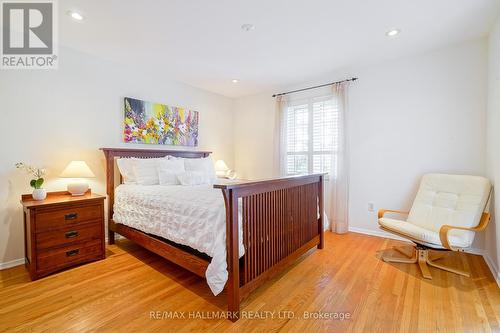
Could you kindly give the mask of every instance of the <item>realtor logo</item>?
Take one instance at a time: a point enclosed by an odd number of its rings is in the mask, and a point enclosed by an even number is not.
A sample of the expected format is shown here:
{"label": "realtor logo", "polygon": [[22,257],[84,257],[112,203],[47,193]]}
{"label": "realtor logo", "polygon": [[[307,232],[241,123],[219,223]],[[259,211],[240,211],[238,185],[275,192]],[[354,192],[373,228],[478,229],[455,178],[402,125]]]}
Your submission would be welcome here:
{"label": "realtor logo", "polygon": [[5,69],[57,69],[56,38],[56,22],[57,18],[56,5],[54,1],[32,1],[28,2],[10,1],[2,1],[1,6],[2,32],[2,42],[1,63],[0,68]]}

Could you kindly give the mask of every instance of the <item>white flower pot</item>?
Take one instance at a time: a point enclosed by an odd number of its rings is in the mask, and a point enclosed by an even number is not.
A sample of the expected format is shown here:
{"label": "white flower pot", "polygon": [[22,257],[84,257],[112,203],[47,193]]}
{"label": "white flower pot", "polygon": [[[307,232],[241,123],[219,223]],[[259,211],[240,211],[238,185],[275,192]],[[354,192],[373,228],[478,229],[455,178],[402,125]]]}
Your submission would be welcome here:
{"label": "white flower pot", "polygon": [[47,193],[45,189],[41,188],[43,189],[34,189],[32,195],[33,199],[36,200],[43,200],[47,197]]}

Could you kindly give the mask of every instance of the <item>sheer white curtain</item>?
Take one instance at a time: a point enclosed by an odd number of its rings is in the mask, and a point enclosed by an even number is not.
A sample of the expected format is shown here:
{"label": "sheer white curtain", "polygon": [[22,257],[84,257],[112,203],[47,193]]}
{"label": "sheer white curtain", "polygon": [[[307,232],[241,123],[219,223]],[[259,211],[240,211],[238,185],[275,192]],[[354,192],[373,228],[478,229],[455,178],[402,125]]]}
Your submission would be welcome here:
{"label": "sheer white curtain", "polygon": [[286,174],[286,114],[288,106],[288,100],[286,96],[276,96],[275,113],[276,117],[275,122],[275,132],[274,159],[273,163],[274,167],[274,175],[278,177]]}
{"label": "sheer white curtain", "polygon": [[[283,176],[289,174],[299,174],[305,172],[330,172],[324,184],[325,212],[325,227],[337,233],[344,233],[348,231],[348,195],[349,185],[348,172],[349,150],[347,138],[347,97],[349,81],[332,85],[332,88],[310,91],[306,93],[277,97],[275,107],[276,118],[274,156],[274,176]],[[287,159],[288,155],[296,158]],[[286,140],[292,140],[291,144]]]}
{"label": "sheer white curtain", "polygon": [[348,128],[348,90],[350,82],[344,82],[332,85],[333,100],[337,104],[338,120],[338,132],[335,139],[335,151],[332,157],[332,171],[329,176],[329,181],[325,182],[325,197],[328,201],[325,206],[327,210],[326,214],[332,231],[338,233],[346,233],[348,230],[348,222],[349,218],[348,214],[349,184],[349,148],[347,132]]}

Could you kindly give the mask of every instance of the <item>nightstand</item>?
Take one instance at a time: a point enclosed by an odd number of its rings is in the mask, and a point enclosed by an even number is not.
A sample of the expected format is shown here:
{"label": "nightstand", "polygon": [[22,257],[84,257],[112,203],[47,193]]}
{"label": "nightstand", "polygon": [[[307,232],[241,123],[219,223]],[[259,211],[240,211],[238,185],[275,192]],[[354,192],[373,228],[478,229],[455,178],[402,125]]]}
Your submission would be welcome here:
{"label": "nightstand", "polygon": [[86,262],[103,259],[105,258],[104,228],[104,196],[94,194],[89,191],[84,196],[72,196],[67,191],[48,193],[47,198],[41,201],[34,201],[31,195],[22,195],[21,202],[23,206],[26,266],[33,281],[54,272]]}

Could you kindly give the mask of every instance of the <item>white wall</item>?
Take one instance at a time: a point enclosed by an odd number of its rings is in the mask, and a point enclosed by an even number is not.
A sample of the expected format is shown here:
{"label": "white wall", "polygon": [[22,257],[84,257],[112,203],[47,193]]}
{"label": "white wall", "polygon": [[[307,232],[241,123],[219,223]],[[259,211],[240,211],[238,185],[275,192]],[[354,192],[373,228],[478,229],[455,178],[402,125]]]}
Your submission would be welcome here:
{"label": "white wall", "polygon": [[275,133],[275,123],[274,98],[271,98],[271,92],[259,95],[240,98],[235,100],[234,107],[235,111],[234,118],[234,124],[235,168],[239,177],[245,179],[259,179],[268,178],[273,176],[273,161]]}
{"label": "white wall", "polygon": [[[50,173],[45,187],[49,190],[65,190],[65,181],[56,177],[70,160],[85,159],[97,177],[90,184],[95,193],[105,194],[104,181],[104,156],[98,149],[102,147],[132,146],[122,143],[123,97],[128,96],[172,105],[188,107],[200,112],[199,149],[212,150],[214,158],[222,158],[231,166],[233,165],[232,100],[218,95],[175,82],[133,66],[125,67],[67,49],[61,49],[59,70],[50,71],[0,71],[0,131],[2,139],[0,150],[0,264],[24,257],[23,242],[22,211],[19,202],[21,193],[30,193],[28,176],[15,169],[14,163],[21,161],[47,167]],[[143,148],[166,148],[161,146],[139,145]]]}
{"label": "white wall", "polygon": [[488,101],[487,124],[487,170],[490,178],[496,186],[493,198],[492,212],[497,214],[486,231],[486,237],[485,242],[487,259],[489,263],[497,273],[496,279],[500,286],[500,246],[498,243],[500,240],[500,229],[499,225],[500,207],[500,152],[499,148],[500,138],[500,17],[499,17],[489,37],[489,78]]}
{"label": "white wall", "polygon": [[[419,180],[425,172],[443,172],[485,175],[485,127],[487,78],[487,44],[485,38],[449,47],[432,52],[361,68],[351,68],[292,88],[331,81],[353,76],[360,77],[351,89],[349,131],[351,153],[350,188],[350,226],[356,230],[378,232],[376,213],[367,212],[367,202],[374,202],[376,208],[408,209],[416,192]],[[272,145],[274,122],[274,100],[271,96],[273,92],[239,99],[235,103],[235,168],[240,175],[251,178],[268,177],[272,175]],[[479,236],[474,247],[482,247],[482,236]]]}
{"label": "white wall", "polygon": [[[487,55],[486,40],[480,40],[418,56],[359,70],[360,80],[352,90],[350,128],[351,159],[350,186],[350,222],[353,227],[377,231],[376,214],[367,211],[367,202],[372,201],[377,208],[392,208],[408,210],[416,192],[420,178],[424,173],[433,172],[485,175],[485,128]],[[480,240],[474,246],[481,247]]]}

